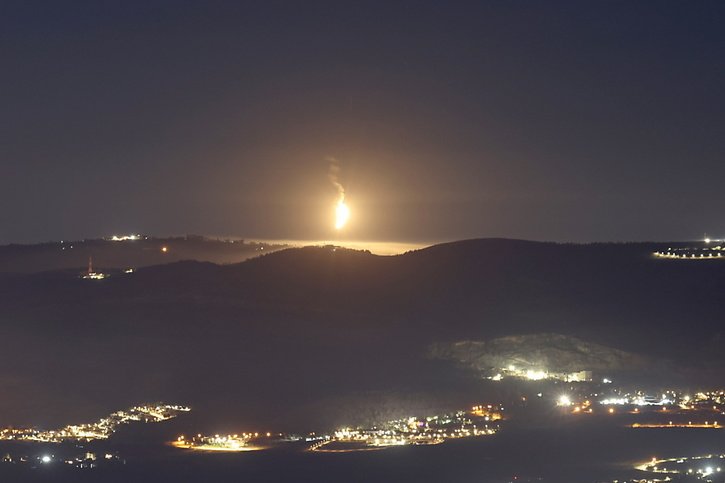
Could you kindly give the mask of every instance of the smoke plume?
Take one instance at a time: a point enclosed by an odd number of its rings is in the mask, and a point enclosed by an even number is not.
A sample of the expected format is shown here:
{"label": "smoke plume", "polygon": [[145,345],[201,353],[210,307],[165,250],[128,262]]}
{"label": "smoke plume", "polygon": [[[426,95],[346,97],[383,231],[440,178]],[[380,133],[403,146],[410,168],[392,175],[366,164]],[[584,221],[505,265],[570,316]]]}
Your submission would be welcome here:
{"label": "smoke plume", "polygon": [[340,182],[339,177],[340,172],[341,168],[339,161],[332,157],[327,158],[329,163],[328,176],[329,179],[337,191],[338,195],[338,202],[344,202],[345,196],[345,192],[344,188]]}

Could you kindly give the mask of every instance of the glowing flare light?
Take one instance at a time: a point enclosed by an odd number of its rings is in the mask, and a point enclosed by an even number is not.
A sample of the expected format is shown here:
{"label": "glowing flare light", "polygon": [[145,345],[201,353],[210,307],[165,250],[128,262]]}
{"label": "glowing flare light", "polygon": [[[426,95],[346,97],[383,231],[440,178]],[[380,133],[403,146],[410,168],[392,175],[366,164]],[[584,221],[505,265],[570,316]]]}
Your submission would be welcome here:
{"label": "glowing flare light", "polygon": [[342,229],[346,224],[350,216],[350,211],[348,207],[345,203],[344,198],[341,198],[338,202],[335,209],[335,228],[338,230]]}

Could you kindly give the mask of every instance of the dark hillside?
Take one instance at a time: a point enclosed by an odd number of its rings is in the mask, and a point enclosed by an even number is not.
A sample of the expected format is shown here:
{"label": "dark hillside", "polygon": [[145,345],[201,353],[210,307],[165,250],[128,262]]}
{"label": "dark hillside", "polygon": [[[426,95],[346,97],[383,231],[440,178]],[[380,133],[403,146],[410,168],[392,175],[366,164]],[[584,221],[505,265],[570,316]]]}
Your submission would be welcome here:
{"label": "dark hillside", "polygon": [[[393,397],[393,401],[444,402],[450,398],[466,403],[478,389],[444,363],[427,359],[431,344],[464,340],[476,341],[521,334],[558,333],[635,354],[676,361],[684,366],[709,368],[702,377],[717,377],[721,372],[722,313],[725,260],[691,261],[656,259],[650,253],[667,245],[642,243],[575,245],[487,239],[446,244],[389,258],[335,247],[288,249],[233,265],[185,262],[143,268],[132,274],[115,273],[104,281],[80,280],[74,271],[0,276],[0,327],[3,332],[1,391],[13,395],[0,404],[0,413],[18,423],[42,411],[49,420],[98,412],[148,399],[180,400],[206,409],[212,420],[259,421],[293,426],[303,421],[337,422],[349,420],[351,408],[365,407],[365,400]],[[50,408],[41,401],[64,401]],[[84,371],[89,363],[102,370]]]}

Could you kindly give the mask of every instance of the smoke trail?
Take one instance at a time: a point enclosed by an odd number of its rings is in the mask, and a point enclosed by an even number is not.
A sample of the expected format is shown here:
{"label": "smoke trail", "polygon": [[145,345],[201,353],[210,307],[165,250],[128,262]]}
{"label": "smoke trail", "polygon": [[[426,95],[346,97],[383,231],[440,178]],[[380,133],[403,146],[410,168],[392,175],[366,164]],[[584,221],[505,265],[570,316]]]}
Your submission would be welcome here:
{"label": "smoke trail", "polygon": [[342,185],[339,180],[339,176],[341,168],[340,164],[338,160],[332,157],[328,157],[327,160],[329,163],[328,178],[333,185],[336,189],[338,193],[338,203],[344,202],[345,198],[345,191]]}

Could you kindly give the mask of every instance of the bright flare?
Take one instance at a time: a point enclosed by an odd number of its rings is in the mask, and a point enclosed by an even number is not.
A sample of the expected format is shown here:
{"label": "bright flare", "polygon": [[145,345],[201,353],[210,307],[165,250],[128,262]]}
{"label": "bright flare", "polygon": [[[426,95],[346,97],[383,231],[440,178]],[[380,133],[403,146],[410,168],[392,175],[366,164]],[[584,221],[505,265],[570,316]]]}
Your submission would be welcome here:
{"label": "bright flare", "polygon": [[346,224],[350,216],[350,211],[347,205],[345,204],[344,199],[340,199],[337,204],[335,211],[336,219],[335,224],[335,228],[338,230],[342,229]]}

